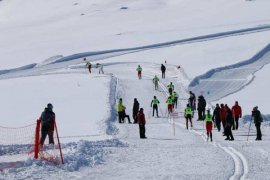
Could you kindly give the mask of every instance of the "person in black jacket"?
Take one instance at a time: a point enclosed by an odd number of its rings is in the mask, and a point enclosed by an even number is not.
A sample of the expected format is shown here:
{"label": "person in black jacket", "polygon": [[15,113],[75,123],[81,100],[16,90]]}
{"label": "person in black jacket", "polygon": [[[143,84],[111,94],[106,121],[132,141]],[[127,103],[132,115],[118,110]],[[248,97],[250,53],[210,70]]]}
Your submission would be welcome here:
{"label": "person in black jacket", "polygon": [[137,117],[139,110],[139,103],[135,97],[134,99],[133,110],[133,114],[134,124],[138,123],[138,117]]}
{"label": "person in black jacket", "polygon": [[165,75],[166,67],[162,64],[161,64],[162,78],[165,79]]}
{"label": "person in black jacket", "polygon": [[217,127],[218,131],[222,130],[221,129],[221,114],[220,109],[221,111],[219,104],[216,104],[216,108],[214,110],[213,115],[213,119]]}
{"label": "person in black jacket", "polygon": [[226,121],[225,134],[227,137],[225,140],[228,140],[233,141],[234,139],[232,132],[232,126],[234,122],[234,121],[233,117],[232,112],[228,106],[226,105],[225,105],[227,113],[226,117]]}
{"label": "person in black jacket", "polygon": [[45,140],[47,135],[49,136],[49,144],[54,144],[54,139],[53,135],[54,131],[55,117],[55,113],[53,111],[53,106],[50,102],[42,113],[40,118],[41,122],[41,134],[40,145],[43,146]]}
{"label": "person in black jacket", "polygon": [[198,112],[198,120],[204,120],[205,116],[206,101],[205,100],[203,96],[201,94],[198,98],[198,104],[197,108]]}
{"label": "person in black jacket", "polygon": [[256,141],[261,140],[262,140],[262,135],[260,127],[261,127],[261,123],[263,120],[263,119],[259,110],[258,109],[257,105],[256,107],[254,107],[252,112],[252,116],[254,119],[254,121],[257,133]]}

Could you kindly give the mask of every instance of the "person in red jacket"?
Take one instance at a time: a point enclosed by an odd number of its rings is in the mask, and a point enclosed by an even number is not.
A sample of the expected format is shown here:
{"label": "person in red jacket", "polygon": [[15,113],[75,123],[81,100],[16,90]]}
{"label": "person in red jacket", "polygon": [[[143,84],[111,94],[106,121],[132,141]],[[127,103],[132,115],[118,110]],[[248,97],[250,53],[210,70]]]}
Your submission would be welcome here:
{"label": "person in red jacket", "polygon": [[223,133],[225,136],[225,132],[226,120],[226,116],[227,112],[225,107],[224,104],[221,104],[220,108],[220,112],[221,120],[223,128]]}
{"label": "person in red jacket", "polygon": [[145,116],[143,110],[143,108],[140,108],[140,111],[139,111],[137,116],[138,120],[139,127],[140,137],[142,139],[146,139],[145,132],[145,123],[146,125]]}
{"label": "person in red jacket", "polygon": [[238,122],[240,117],[241,119],[242,115],[242,111],[241,106],[238,105],[238,101],[235,101],[235,104],[232,108],[232,112],[234,121],[233,126],[233,130],[236,130],[234,129],[238,130]]}

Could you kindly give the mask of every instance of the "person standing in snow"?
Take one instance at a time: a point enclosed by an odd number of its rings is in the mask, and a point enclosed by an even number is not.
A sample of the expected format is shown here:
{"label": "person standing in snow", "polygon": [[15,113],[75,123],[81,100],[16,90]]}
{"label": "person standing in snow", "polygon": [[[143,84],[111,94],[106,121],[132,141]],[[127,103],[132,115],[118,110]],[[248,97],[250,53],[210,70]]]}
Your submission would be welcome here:
{"label": "person standing in snow", "polygon": [[236,101],[234,107],[233,105],[232,110],[234,121],[233,126],[233,130],[236,130],[234,129],[238,130],[239,118],[243,117],[242,116],[242,111],[241,106],[238,105],[238,101]]}
{"label": "person standing in snow", "polygon": [[157,118],[158,116],[159,118],[158,111],[158,104],[160,103],[158,99],[157,99],[155,95],[153,99],[151,102],[151,107],[153,107],[153,111],[152,115],[154,118],[154,112],[156,111]]}
{"label": "person standing in snow", "polygon": [[223,128],[223,135],[225,135],[226,120],[227,112],[225,107],[223,103],[222,105],[221,103],[220,108],[221,106],[220,111],[220,115]]}
{"label": "person standing in snow", "polygon": [[216,104],[216,106],[213,113],[213,119],[216,125],[219,132],[220,132],[221,128],[221,109],[219,105],[220,104]]}
{"label": "person standing in snow", "polygon": [[189,104],[192,109],[193,112],[193,114],[196,109],[196,98],[195,94],[191,91],[189,92],[190,96],[188,102],[189,100]]}
{"label": "person standing in snow", "polygon": [[192,109],[188,103],[185,109],[184,114],[184,115],[186,119],[186,129],[188,129],[188,123],[190,120],[191,128],[193,127],[192,122],[192,116],[193,112],[192,114]]}
{"label": "person standing in snow", "polygon": [[138,114],[138,120],[139,128],[140,138],[142,139],[146,139],[145,133],[146,129],[145,131],[145,126],[146,122],[145,117],[143,110],[143,108],[140,108],[140,110]]}
{"label": "person standing in snow", "polygon": [[172,82],[170,82],[170,83],[167,87],[170,95],[172,95],[172,93],[174,90],[174,86]]}
{"label": "person standing in snow", "polygon": [[232,132],[232,125],[234,121],[233,120],[232,112],[231,112],[230,108],[226,105],[225,104],[226,112],[226,122],[225,131],[225,135],[228,137],[224,140],[228,140],[233,141],[234,139]]}
{"label": "person standing in snow", "polygon": [[161,65],[161,69],[162,75],[162,79],[166,79],[165,78],[166,67],[162,64]]}
{"label": "person standing in snow", "polygon": [[123,106],[123,110],[122,114],[123,118],[123,123],[125,123],[125,118],[129,119],[128,120],[129,125],[131,123],[130,118],[130,116],[126,114],[126,110],[125,112],[126,108],[127,107]]}
{"label": "person standing in snow", "polygon": [[96,68],[100,69],[99,70],[99,74],[102,74],[100,73],[104,74],[103,67],[103,65],[99,63],[97,63],[96,66]]}
{"label": "person standing in snow", "polygon": [[138,65],[137,69],[136,69],[138,73],[138,78],[141,79],[142,73],[142,69],[140,65]]}
{"label": "person standing in snow", "polygon": [[257,133],[256,141],[258,141],[262,140],[262,135],[260,127],[261,127],[261,122],[262,124],[263,120],[260,110],[259,112],[257,105],[256,107],[254,107],[252,112],[252,116],[254,120],[255,125]]}
{"label": "person standing in snow", "polygon": [[91,73],[92,64],[88,61],[86,62],[86,59],[85,57],[84,60],[86,63],[86,67],[88,68],[90,75]]}
{"label": "person standing in snow", "polygon": [[198,120],[204,120],[205,115],[206,101],[202,95],[201,94],[198,98],[198,104],[197,108],[198,112]]}
{"label": "person standing in snow", "polygon": [[168,115],[170,115],[173,111],[173,105],[174,101],[172,97],[173,96],[169,96],[166,102],[168,106]]}
{"label": "person standing in snow", "polygon": [[158,85],[159,79],[155,74],[155,76],[152,81],[153,81],[155,88],[155,90],[158,90]]}
{"label": "person standing in snow", "polygon": [[133,116],[134,124],[138,123],[138,118],[137,117],[139,110],[139,103],[136,98],[134,98],[133,111]]}
{"label": "person standing in snow", "polygon": [[172,94],[172,96],[174,100],[174,106],[173,104],[174,108],[177,108],[178,102],[178,94],[174,91]]}
{"label": "person standing in snow", "polygon": [[120,98],[118,102],[117,108],[118,112],[118,117],[119,123],[123,123],[124,120],[123,115],[124,106],[123,105],[122,98]]}
{"label": "person standing in snow", "polygon": [[213,117],[210,113],[210,110],[207,110],[207,113],[204,120],[205,120],[206,125],[207,137],[207,142],[209,139],[210,138],[211,143],[212,141],[212,130],[213,124],[212,119],[213,121]]}
{"label": "person standing in snow", "polygon": [[55,121],[55,113],[53,111],[53,106],[50,102],[42,113],[40,118],[41,124],[41,135],[40,142],[41,148],[43,145],[45,140],[47,135],[48,135],[49,139],[49,144],[54,144],[54,137],[53,137]]}

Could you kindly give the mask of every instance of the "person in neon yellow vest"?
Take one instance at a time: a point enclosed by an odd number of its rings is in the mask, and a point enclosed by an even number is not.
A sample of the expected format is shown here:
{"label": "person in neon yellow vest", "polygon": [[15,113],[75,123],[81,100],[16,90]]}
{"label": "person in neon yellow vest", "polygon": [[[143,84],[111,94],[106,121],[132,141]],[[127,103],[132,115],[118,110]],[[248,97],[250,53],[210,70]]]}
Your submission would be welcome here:
{"label": "person in neon yellow vest", "polygon": [[186,119],[186,129],[188,129],[188,121],[190,121],[191,127],[192,128],[193,127],[192,122],[192,113],[193,115],[192,109],[188,103],[185,109],[184,115]]}
{"label": "person in neon yellow vest", "polygon": [[155,88],[155,90],[158,90],[158,86],[159,78],[155,75],[154,79],[153,77],[153,81]]}
{"label": "person in neon yellow vest", "polygon": [[173,111],[173,102],[174,102],[172,98],[172,96],[169,96],[166,102],[168,105],[168,114],[172,113]]}
{"label": "person in neon yellow vest", "polygon": [[140,65],[138,65],[137,69],[136,69],[138,73],[138,78],[141,79],[142,73],[142,69]]}
{"label": "person in neon yellow vest", "polygon": [[159,117],[158,112],[158,104],[160,103],[158,99],[157,99],[155,95],[153,99],[151,102],[151,108],[153,105],[153,112],[152,116],[154,116],[154,112],[156,109],[156,113],[157,117]]}
{"label": "person in neon yellow vest", "polygon": [[170,82],[170,83],[167,87],[170,95],[172,95],[172,93],[174,90],[174,86],[172,82]]}
{"label": "person in neon yellow vest", "polygon": [[174,102],[174,108],[177,108],[178,100],[178,94],[174,91],[172,94],[172,95]]}
{"label": "person in neon yellow vest", "polygon": [[210,113],[210,110],[207,110],[207,114],[205,116],[206,129],[207,133],[207,141],[209,141],[209,137],[211,142],[212,142],[212,131],[213,121],[213,117]]}

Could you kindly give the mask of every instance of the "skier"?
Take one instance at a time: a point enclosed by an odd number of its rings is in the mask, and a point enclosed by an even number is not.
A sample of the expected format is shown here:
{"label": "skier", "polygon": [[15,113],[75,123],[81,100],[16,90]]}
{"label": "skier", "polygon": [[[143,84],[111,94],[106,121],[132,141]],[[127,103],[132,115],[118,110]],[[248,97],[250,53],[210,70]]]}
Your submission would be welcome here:
{"label": "skier", "polygon": [[191,127],[192,128],[193,127],[192,122],[192,109],[189,104],[187,104],[184,114],[184,115],[186,119],[186,129],[188,129],[188,121],[190,121]]}
{"label": "skier", "polygon": [[146,122],[145,117],[143,110],[143,108],[140,108],[140,110],[138,114],[138,122],[139,126],[140,138],[142,139],[146,139],[145,132],[145,126]]}
{"label": "skier", "polygon": [[140,65],[138,65],[137,69],[136,69],[138,73],[138,78],[141,79],[142,73],[142,69]]}
{"label": "skier", "polygon": [[198,104],[197,108],[198,112],[198,120],[201,121],[199,120],[204,120],[205,114],[206,102],[203,96],[201,94],[198,98]]}
{"label": "skier", "polygon": [[158,112],[158,105],[160,102],[159,101],[156,97],[155,95],[153,99],[151,102],[151,107],[153,107],[153,111],[152,116],[154,116],[154,112],[156,109],[156,113],[157,117],[159,117]]}
{"label": "skier", "polygon": [[174,100],[174,108],[177,108],[178,102],[178,94],[174,91],[172,94],[172,96]]}
{"label": "skier", "polygon": [[[88,61],[86,63],[86,67],[88,68],[90,75],[91,73],[92,64]],[[86,61],[86,58],[84,58],[84,61]]]}
{"label": "skier", "polygon": [[123,123],[123,119],[124,121],[123,116],[123,112],[124,108],[122,100],[122,98],[120,98],[118,102],[118,117],[119,123]]}
{"label": "skier", "polygon": [[96,68],[99,68],[99,75],[100,73],[104,74],[103,67],[103,65],[99,63],[97,63],[96,66]]}
{"label": "skier", "polygon": [[162,78],[165,79],[165,76],[166,68],[162,63],[161,66]]}
{"label": "skier", "polygon": [[216,125],[219,132],[220,132],[221,128],[221,109],[219,105],[220,104],[216,104],[216,106],[213,113],[213,119]]}
{"label": "skier", "polygon": [[41,133],[40,144],[42,148],[43,146],[43,145],[47,135],[48,135],[49,139],[49,144],[54,144],[54,137],[53,137],[55,121],[55,113],[53,111],[53,106],[50,102],[42,113],[40,118],[41,122]]}
{"label": "skier", "polygon": [[226,111],[226,122],[225,131],[225,135],[228,137],[224,140],[228,140],[233,141],[234,139],[232,132],[232,130],[233,118],[232,113],[230,109],[227,105],[225,105]]}
{"label": "skier", "polygon": [[155,74],[155,76],[152,81],[153,81],[155,88],[155,90],[158,90],[158,85],[159,79]]}
{"label": "skier", "polygon": [[170,83],[167,87],[170,95],[172,95],[172,93],[174,90],[174,86],[172,82],[170,82]]}
{"label": "skier", "polygon": [[210,140],[212,143],[212,130],[213,124],[212,119],[213,121],[213,117],[210,113],[210,110],[207,110],[207,113],[205,117],[206,126],[207,136],[207,140],[208,142],[210,136]]}
{"label": "skier", "polygon": [[261,112],[259,111],[257,106],[255,107],[254,107],[252,112],[252,116],[254,119],[254,121],[257,133],[256,141],[258,141],[262,140],[262,136],[261,129],[260,130],[261,123],[263,120],[262,115],[261,117]]}
{"label": "skier", "polygon": [[196,98],[195,94],[191,91],[188,93],[190,94],[189,101],[188,99],[191,109],[192,107],[193,114],[196,108]]}
{"label": "skier", "polygon": [[135,97],[134,99],[133,110],[133,114],[134,124],[139,122],[138,121],[137,115],[139,111],[139,103]]}
{"label": "skier", "polygon": [[130,118],[130,116],[126,114],[125,109],[126,111],[126,107],[124,106],[123,105],[123,110],[122,114],[123,118],[123,124],[125,122],[125,118],[129,119],[128,120],[129,125],[131,123]]}
{"label": "skier", "polygon": [[171,115],[169,114],[173,112],[173,100],[172,96],[169,96],[166,102],[168,105],[168,115]]}
{"label": "skier", "polygon": [[242,111],[241,106],[238,105],[238,101],[236,101],[234,106],[232,108],[233,117],[235,122],[233,124],[233,130],[236,130],[234,129],[238,130],[238,126],[239,122],[238,124],[239,118],[243,117],[242,116]]}

